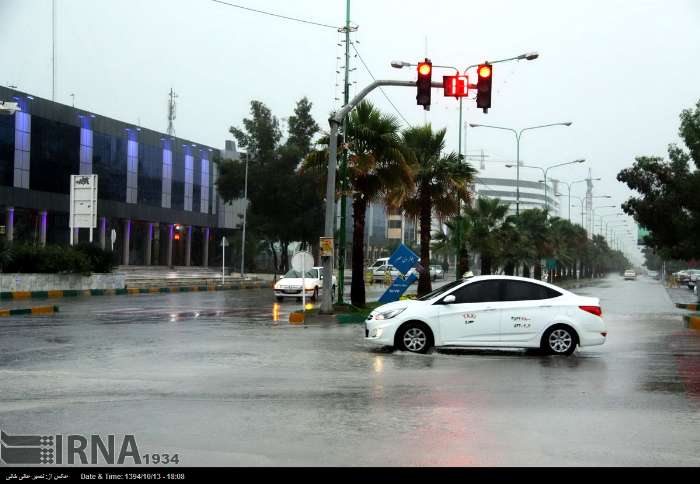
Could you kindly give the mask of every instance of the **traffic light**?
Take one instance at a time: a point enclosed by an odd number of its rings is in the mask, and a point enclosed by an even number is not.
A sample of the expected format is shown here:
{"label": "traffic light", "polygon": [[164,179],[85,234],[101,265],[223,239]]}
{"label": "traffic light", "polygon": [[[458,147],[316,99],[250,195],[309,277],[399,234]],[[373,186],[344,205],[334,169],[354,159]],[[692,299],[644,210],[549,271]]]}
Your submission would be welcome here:
{"label": "traffic light", "polygon": [[467,76],[455,75],[457,76],[443,76],[443,80],[444,96],[458,98],[463,97],[467,97],[468,95],[469,84]]}
{"label": "traffic light", "polygon": [[478,76],[477,89],[477,99],[476,97],[477,108],[482,108],[485,114],[491,106],[492,84],[492,64],[483,64],[478,66],[477,72]]}
{"label": "traffic light", "polygon": [[431,98],[432,74],[432,62],[426,58],[424,62],[420,62],[417,67],[418,74],[417,85],[417,104],[423,106],[425,110],[430,110]]}

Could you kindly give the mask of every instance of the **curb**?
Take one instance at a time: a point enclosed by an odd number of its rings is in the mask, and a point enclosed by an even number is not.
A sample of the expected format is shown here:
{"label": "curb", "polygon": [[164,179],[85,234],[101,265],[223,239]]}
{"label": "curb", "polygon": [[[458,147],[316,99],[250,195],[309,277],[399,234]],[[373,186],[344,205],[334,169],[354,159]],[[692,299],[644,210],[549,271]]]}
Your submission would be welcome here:
{"label": "curb", "polygon": [[6,317],[18,315],[42,315],[53,314],[59,312],[59,307],[55,305],[50,306],[40,306],[29,308],[7,309],[0,309],[0,317]]}
{"label": "curb", "polygon": [[697,311],[700,306],[700,304],[696,303],[676,303],[675,305],[677,308],[689,310],[693,311]]}
{"label": "curb", "polygon": [[42,299],[53,298],[85,296],[102,296],[125,295],[148,294],[194,292],[221,291],[227,290],[258,289],[266,287],[263,281],[253,281],[243,283],[220,285],[186,286],[170,287],[139,288],[107,289],[69,290],[30,291],[0,292],[0,300]]}
{"label": "curb", "polygon": [[696,330],[700,330],[700,315],[684,315],[683,318],[686,324],[687,328]]}

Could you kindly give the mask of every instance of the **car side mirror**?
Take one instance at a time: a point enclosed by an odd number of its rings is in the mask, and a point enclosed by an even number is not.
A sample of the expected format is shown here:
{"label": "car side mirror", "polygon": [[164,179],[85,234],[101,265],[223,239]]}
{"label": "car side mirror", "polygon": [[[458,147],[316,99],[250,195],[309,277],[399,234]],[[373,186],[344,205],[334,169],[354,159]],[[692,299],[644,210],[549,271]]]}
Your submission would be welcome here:
{"label": "car side mirror", "polygon": [[280,275],[279,278],[279,279],[283,279],[285,276],[284,275]]}
{"label": "car side mirror", "polygon": [[445,304],[452,304],[456,302],[456,297],[453,295],[448,295],[441,301]]}

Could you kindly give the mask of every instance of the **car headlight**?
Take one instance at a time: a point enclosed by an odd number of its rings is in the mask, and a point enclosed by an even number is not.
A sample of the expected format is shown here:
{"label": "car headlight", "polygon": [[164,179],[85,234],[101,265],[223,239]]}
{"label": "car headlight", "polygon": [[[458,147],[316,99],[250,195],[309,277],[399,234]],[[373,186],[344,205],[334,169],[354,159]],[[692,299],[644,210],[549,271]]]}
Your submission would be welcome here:
{"label": "car headlight", "polygon": [[374,320],[384,320],[391,319],[395,317],[404,311],[407,308],[403,307],[405,308],[394,309],[378,313],[374,316]]}

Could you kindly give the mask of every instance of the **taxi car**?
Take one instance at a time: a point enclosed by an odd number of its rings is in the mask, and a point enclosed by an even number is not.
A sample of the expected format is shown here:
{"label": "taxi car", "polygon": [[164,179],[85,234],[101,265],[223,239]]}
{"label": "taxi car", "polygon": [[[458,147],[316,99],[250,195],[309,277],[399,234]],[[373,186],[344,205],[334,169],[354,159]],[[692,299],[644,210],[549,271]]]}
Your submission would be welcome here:
{"label": "taxi car", "polygon": [[532,279],[510,276],[479,276],[449,283],[416,300],[403,300],[383,305],[372,311],[365,322],[365,340],[371,343],[417,353],[425,353],[433,347],[487,347],[538,348],[550,354],[570,355],[579,347],[602,345],[608,334],[598,298],[580,296],[553,285]]}

